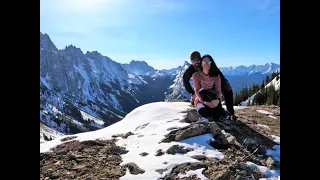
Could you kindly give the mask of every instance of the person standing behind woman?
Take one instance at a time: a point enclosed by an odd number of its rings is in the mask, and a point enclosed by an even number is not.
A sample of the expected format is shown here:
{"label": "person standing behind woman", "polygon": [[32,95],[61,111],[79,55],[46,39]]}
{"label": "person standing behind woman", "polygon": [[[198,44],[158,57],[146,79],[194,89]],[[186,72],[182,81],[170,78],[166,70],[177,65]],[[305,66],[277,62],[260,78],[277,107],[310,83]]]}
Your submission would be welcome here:
{"label": "person standing behind woman", "polygon": [[218,69],[212,57],[207,54],[202,57],[202,63],[201,61],[202,69],[200,71],[193,73],[192,77],[194,85],[194,90],[196,97],[195,96],[194,106],[198,113],[205,118],[209,117],[213,117],[215,119],[219,119],[226,115],[221,103],[222,94],[221,85],[221,78],[218,73]]}

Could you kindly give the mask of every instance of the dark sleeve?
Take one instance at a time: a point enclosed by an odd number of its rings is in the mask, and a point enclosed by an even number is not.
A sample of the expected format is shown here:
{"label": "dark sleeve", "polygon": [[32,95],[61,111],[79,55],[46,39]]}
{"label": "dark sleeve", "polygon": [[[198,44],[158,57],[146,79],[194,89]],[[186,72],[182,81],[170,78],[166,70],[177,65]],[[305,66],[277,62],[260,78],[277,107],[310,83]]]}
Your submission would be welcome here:
{"label": "dark sleeve", "polygon": [[195,71],[193,70],[191,66],[185,71],[185,72],[183,76],[183,83],[185,88],[187,92],[193,95],[194,93],[194,91],[189,81],[191,79],[192,75]]}
{"label": "dark sleeve", "polygon": [[223,93],[232,91],[232,88],[230,84],[226,78],[224,76],[220,70],[219,68],[218,71],[219,76],[220,74],[221,82],[221,88]]}
{"label": "dark sleeve", "polygon": [[223,74],[222,73],[218,67],[218,74],[220,75],[221,81],[222,82],[227,81]]}

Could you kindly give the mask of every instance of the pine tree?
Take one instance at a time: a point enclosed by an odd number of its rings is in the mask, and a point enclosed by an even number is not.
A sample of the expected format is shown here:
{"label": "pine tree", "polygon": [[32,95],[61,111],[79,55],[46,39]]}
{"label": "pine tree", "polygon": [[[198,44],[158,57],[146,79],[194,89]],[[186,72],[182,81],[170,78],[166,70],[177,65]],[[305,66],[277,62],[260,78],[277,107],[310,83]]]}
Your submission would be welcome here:
{"label": "pine tree", "polygon": [[247,85],[244,90],[244,99],[247,100],[249,96],[249,93]]}
{"label": "pine tree", "polygon": [[274,104],[275,93],[275,89],[273,85],[271,84],[268,88],[267,92],[268,90],[267,97],[267,105],[271,105]]}
{"label": "pine tree", "polygon": [[260,89],[263,89],[265,85],[265,83],[263,79],[261,86],[260,85]]}
{"label": "pine tree", "polygon": [[270,81],[270,79],[268,75],[267,74],[265,81],[266,86]]}
{"label": "pine tree", "polygon": [[276,72],[272,72],[271,79],[274,79],[276,76]]}
{"label": "pine tree", "polygon": [[258,92],[255,96],[254,99],[254,103],[258,105],[262,105],[265,104],[265,98],[266,100],[265,93],[264,91],[260,91],[262,92]]}
{"label": "pine tree", "polygon": [[278,93],[275,89],[274,87],[274,95],[272,104],[275,105],[277,105],[278,97]]}

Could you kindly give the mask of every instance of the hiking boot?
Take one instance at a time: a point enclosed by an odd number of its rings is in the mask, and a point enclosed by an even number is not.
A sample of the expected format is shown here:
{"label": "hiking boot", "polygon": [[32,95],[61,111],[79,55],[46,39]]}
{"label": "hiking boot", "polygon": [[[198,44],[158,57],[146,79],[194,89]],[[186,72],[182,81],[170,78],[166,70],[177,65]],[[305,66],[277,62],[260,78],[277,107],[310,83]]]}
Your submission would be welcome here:
{"label": "hiking boot", "polygon": [[231,117],[231,116],[227,111],[223,117],[223,119],[230,119]]}
{"label": "hiking boot", "polygon": [[231,115],[230,118],[230,120],[235,121],[239,120],[238,119],[238,117],[234,115]]}

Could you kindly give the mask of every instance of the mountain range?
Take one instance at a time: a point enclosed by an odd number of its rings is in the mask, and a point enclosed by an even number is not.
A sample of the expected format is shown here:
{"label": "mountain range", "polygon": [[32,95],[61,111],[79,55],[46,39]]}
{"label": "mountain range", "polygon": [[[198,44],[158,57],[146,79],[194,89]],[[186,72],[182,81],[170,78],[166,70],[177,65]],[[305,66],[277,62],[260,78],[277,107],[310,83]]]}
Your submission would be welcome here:
{"label": "mountain range", "polygon": [[[62,49],[58,49],[51,40],[48,34],[44,34],[40,32],[40,125],[40,143],[45,139],[53,139],[61,134],[71,134],[99,129],[110,125],[121,120],[130,112],[137,107],[148,103],[160,101],[165,101],[177,98],[188,98],[188,94],[185,91],[182,82],[182,76],[185,69],[190,65],[187,61],[183,62],[181,66],[167,70],[158,70],[150,66],[144,61],[140,61],[132,60],[129,64],[119,63],[103,55],[96,51],[83,53],[80,48],[78,48],[73,45],[69,45]],[[267,75],[279,69],[280,65],[272,63],[268,63],[264,65],[258,65],[231,67],[222,67],[220,68],[233,87],[234,92],[253,83],[260,83]],[[49,131],[56,132],[51,134]]]}

